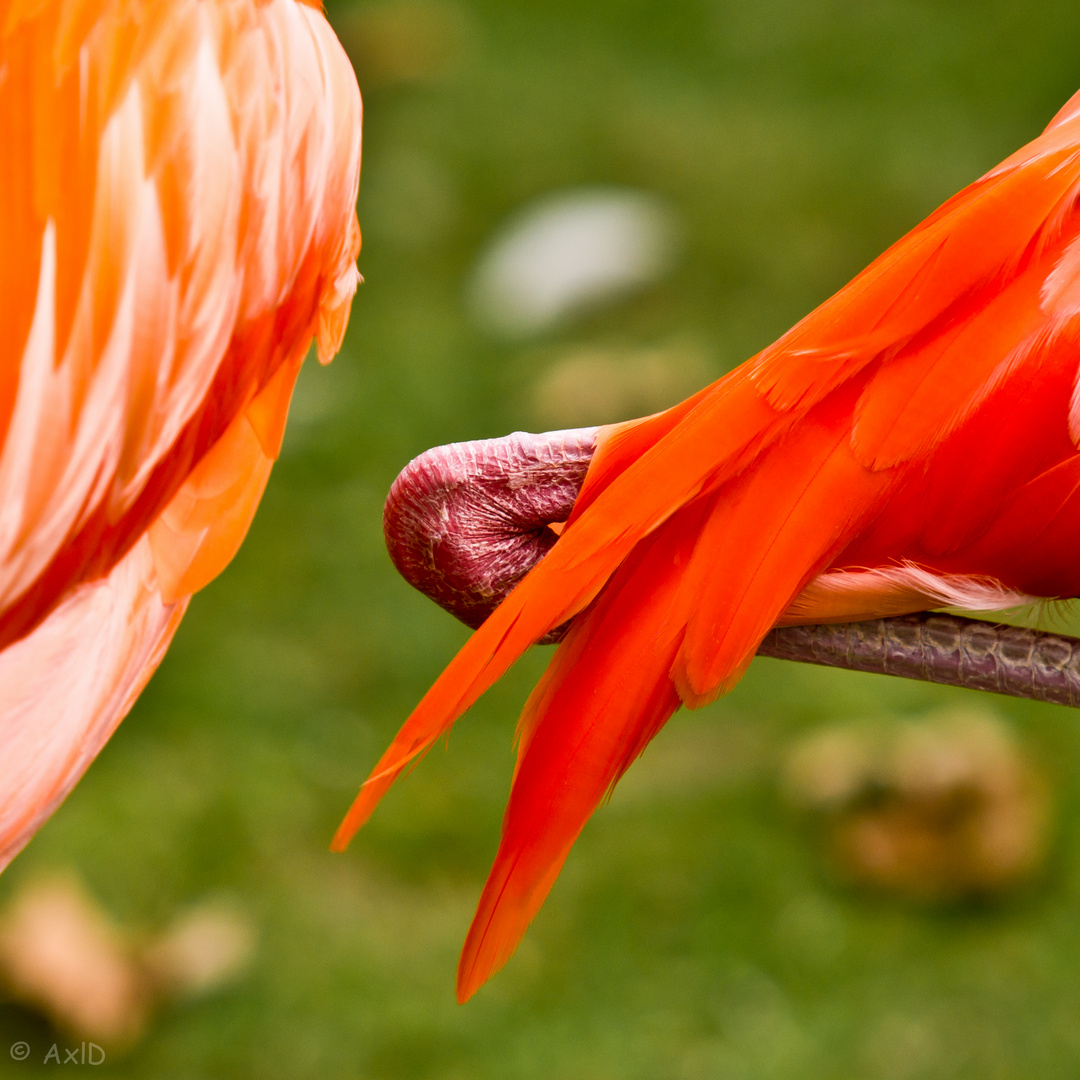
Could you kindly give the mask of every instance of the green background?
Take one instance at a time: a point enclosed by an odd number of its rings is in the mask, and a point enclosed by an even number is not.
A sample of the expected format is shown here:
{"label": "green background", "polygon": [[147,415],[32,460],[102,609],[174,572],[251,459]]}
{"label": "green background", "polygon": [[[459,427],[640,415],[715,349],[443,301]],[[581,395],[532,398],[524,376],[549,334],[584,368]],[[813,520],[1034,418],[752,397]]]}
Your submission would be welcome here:
{"label": "green background", "polygon": [[[586,829],[516,958],[464,1009],[453,1002],[454,964],[497,841],[512,765],[512,725],[546,657],[530,654],[387,799],[346,856],[330,855],[326,844],[360,780],[467,632],[396,578],[381,542],[381,502],[397,470],[427,446],[539,426],[530,391],[552,359],[579,345],[631,350],[685,341],[711,378],[765,346],[944,199],[1036,134],[1080,83],[1080,6],[1052,0],[934,3],[911,0],[465,0],[436,4],[332,5],[330,13],[356,58],[365,95],[362,285],[344,350],[329,369],[304,369],[282,455],[248,541],[227,573],[197,597],[158,675],[72,796],[0,881],[0,904],[38,874],[72,866],[118,921],[151,929],[205,895],[228,895],[252,913],[261,934],[257,960],[241,982],[200,1001],[164,1008],[139,1046],[99,1067],[101,1075],[165,1078],[746,1078],[1062,1078],[1080,1075],[1080,724],[1072,711],[994,698],[1045,768],[1055,788],[1054,844],[1047,869],[1033,885],[1002,903],[935,911],[859,895],[834,883],[777,789],[777,764],[795,738],[835,719],[927,710],[974,694],[759,660],[731,697],[697,714],[679,714]],[[485,335],[465,303],[467,281],[481,247],[511,211],[554,190],[584,184],[628,184],[666,196],[683,223],[683,252],[673,273],[640,296],[581,316],[538,340],[513,344]],[[0,1008],[0,1037],[45,1039],[37,1020]],[[1,1044],[0,1075],[30,1075],[34,1067],[9,1061]]]}

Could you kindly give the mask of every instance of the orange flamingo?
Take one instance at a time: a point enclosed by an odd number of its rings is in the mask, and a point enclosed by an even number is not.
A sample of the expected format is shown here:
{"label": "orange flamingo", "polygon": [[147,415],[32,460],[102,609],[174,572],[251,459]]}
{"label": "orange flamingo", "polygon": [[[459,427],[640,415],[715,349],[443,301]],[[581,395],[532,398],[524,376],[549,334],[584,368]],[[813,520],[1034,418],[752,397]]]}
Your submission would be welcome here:
{"label": "orange flamingo", "polygon": [[324,363],[339,349],[358,278],[355,265],[360,239],[355,213],[360,157],[361,101],[352,68],[317,5],[279,0],[0,0],[0,311],[0,776],[0,868],[10,860],[72,787],[122,718],[161,659],[192,595],[222,570],[242,542],[278,452],[292,386],[313,337]]}
{"label": "orange flamingo", "polygon": [[[574,475],[591,455],[581,492],[557,541],[543,534],[544,516],[524,522],[547,552],[484,622],[413,712],[364,785],[334,840],[342,848],[389,787],[529,646],[571,624],[519,721],[517,763],[500,845],[462,953],[456,990],[464,1001],[509,957],[546,896],[583,825],[611,787],[680,705],[699,706],[734,687],[766,635],[776,626],[852,621],[946,606],[986,610],[1041,597],[1080,596],[1080,381],[1080,93],[1039,137],[953,198],[774,344],[713,385],[663,414],[574,436],[562,433],[546,444]],[[386,510],[390,547],[399,549],[416,516],[397,505],[408,494],[397,487]],[[399,483],[437,472],[436,462],[419,459]],[[476,619],[464,586],[451,582],[461,614]],[[500,456],[451,447],[454,460],[473,453],[489,465]],[[524,568],[509,561],[511,585]],[[523,452],[516,442],[501,457]]]}

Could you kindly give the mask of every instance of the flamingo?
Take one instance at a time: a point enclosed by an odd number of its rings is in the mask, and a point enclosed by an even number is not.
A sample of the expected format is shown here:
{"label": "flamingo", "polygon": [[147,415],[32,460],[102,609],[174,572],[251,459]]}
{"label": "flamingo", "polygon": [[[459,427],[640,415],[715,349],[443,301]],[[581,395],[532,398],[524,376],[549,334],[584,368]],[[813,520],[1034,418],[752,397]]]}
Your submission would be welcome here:
{"label": "flamingo", "polygon": [[0,0],[0,309],[0,869],[19,851],[75,784],[132,704],[165,653],[191,596],[224,569],[243,539],[277,457],[294,380],[313,339],[324,364],[339,349],[358,279],[359,230],[355,215],[360,159],[361,100],[352,67],[316,3],[277,0]]}
{"label": "flamingo", "polygon": [[[391,785],[534,643],[563,638],[518,721],[517,762],[498,850],[463,948],[457,975],[457,998],[464,1002],[509,958],[547,895],[584,823],[679,706],[700,707],[734,687],[762,642],[795,627],[904,616],[946,606],[972,610],[1002,609],[1039,598],[1080,596],[1080,123],[1079,93],[1033,141],[952,198],[780,339],[712,385],[663,413],[591,431],[516,437],[431,451],[409,466],[391,491],[385,517],[391,554],[406,576],[478,628],[409,717],[362,787],[333,842],[343,849]],[[995,655],[1005,684],[1018,673],[1007,645]],[[917,635],[926,624],[917,615],[903,626]],[[1077,671],[1060,665],[1052,670],[1076,684]]]}

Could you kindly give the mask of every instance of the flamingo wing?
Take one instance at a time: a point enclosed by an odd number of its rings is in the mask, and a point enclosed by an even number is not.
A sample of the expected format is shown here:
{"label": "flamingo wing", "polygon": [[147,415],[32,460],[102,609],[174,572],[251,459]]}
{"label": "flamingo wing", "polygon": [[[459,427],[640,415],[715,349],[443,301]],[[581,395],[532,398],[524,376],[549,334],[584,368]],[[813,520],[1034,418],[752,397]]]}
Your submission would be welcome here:
{"label": "flamingo wing", "polygon": [[292,0],[178,0],[164,5],[125,0],[0,0],[0,141],[6,164],[0,175],[0,299],[5,329],[0,341],[0,650],[0,665],[20,671],[0,692],[0,759],[6,762],[0,789],[0,865],[12,856],[76,781],[159,662],[191,594],[223,569],[243,538],[277,453],[293,381],[313,337],[325,362],[339,347],[355,286],[359,235],[354,210],[360,158],[360,100],[352,68],[319,10]]}
{"label": "flamingo wing", "polygon": [[939,606],[1005,606],[1028,594],[1079,594],[1080,574],[1060,558],[1049,571],[1023,538],[1022,523],[1041,531],[1041,543],[1063,556],[1068,525],[1078,514],[1080,408],[1076,387],[1080,339],[1080,94],[1038,138],[949,201],[773,345],[699,394],[664,414],[604,429],[576,506],[558,542],[467,643],[413,712],[361,791],[334,842],[341,848],[398,774],[429,747],[528,646],[570,618],[578,617],[521,718],[518,764],[500,845],[460,962],[457,993],[463,1001],[508,958],[545,897],[574,839],[611,786],[680,703],[702,705],[737,682],[764,635],[777,623],[868,617]]}

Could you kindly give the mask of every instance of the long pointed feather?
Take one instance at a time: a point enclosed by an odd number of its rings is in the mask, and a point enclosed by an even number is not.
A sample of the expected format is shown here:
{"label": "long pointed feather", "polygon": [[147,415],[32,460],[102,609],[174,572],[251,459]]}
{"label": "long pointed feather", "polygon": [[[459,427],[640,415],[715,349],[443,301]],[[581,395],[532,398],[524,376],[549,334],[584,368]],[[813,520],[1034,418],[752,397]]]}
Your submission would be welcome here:
{"label": "long pointed feather", "polygon": [[604,796],[680,704],[667,674],[688,613],[676,605],[680,569],[690,557],[708,506],[685,509],[643,543],[619,570],[601,599],[571,630],[525,710],[517,767],[498,852],[465,943],[458,969],[457,998],[462,1002],[506,962],[544,900],[578,834]]}
{"label": "long pointed feather", "polygon": [[[558,542],[465,646],[415,710],[366,783],[334,840],[342,847],[402,769],[426,750],[531,643],[576,614],[577,620],[523,712],[519,757],[500,847],[462,955],[457,991],[464,1000],[507,959],[542,902],[580,829],[614,781],[679,703],[700,704],[737,682],[762,636],[778,621],[823,609],[874,610],[950,596],[975,602],[1080,585],[1074,538],[1080,525],[1080,475],[1072,435],[1080,431],[1076,341],[1080,316],[1080,115],[1071,102],[1045,133],[949,201],[844,288],[756,358],[669,412],[605,429],[580,497]],[[1045,566],[1025,552],[1023,529],[1035,529],[1049,556]],[[1032,449],[1010,458],[1008,439]],[[943,507],[938,525],[927,511]]]}
{"label": "long pointed feather", "polygon": [[[636,460],[599,492],[587,513],[569,521],[557,544],[473,635],[413,711],[364,784],[332,840],[332,850],[343,850],[372,812],[391,783],[416,758],[423,755],[529,646],[588,606],[633,547],[709,485],[714,485],[750,461],[759,443],[780,431],[782,417],[763,403],[750,383],[737,373],[715,384],[664,440]],[[731,417],[723,437],[715,435],[715,414]],[[708,439],[716,456],[703,461],[698,449],[702,439]]]}

